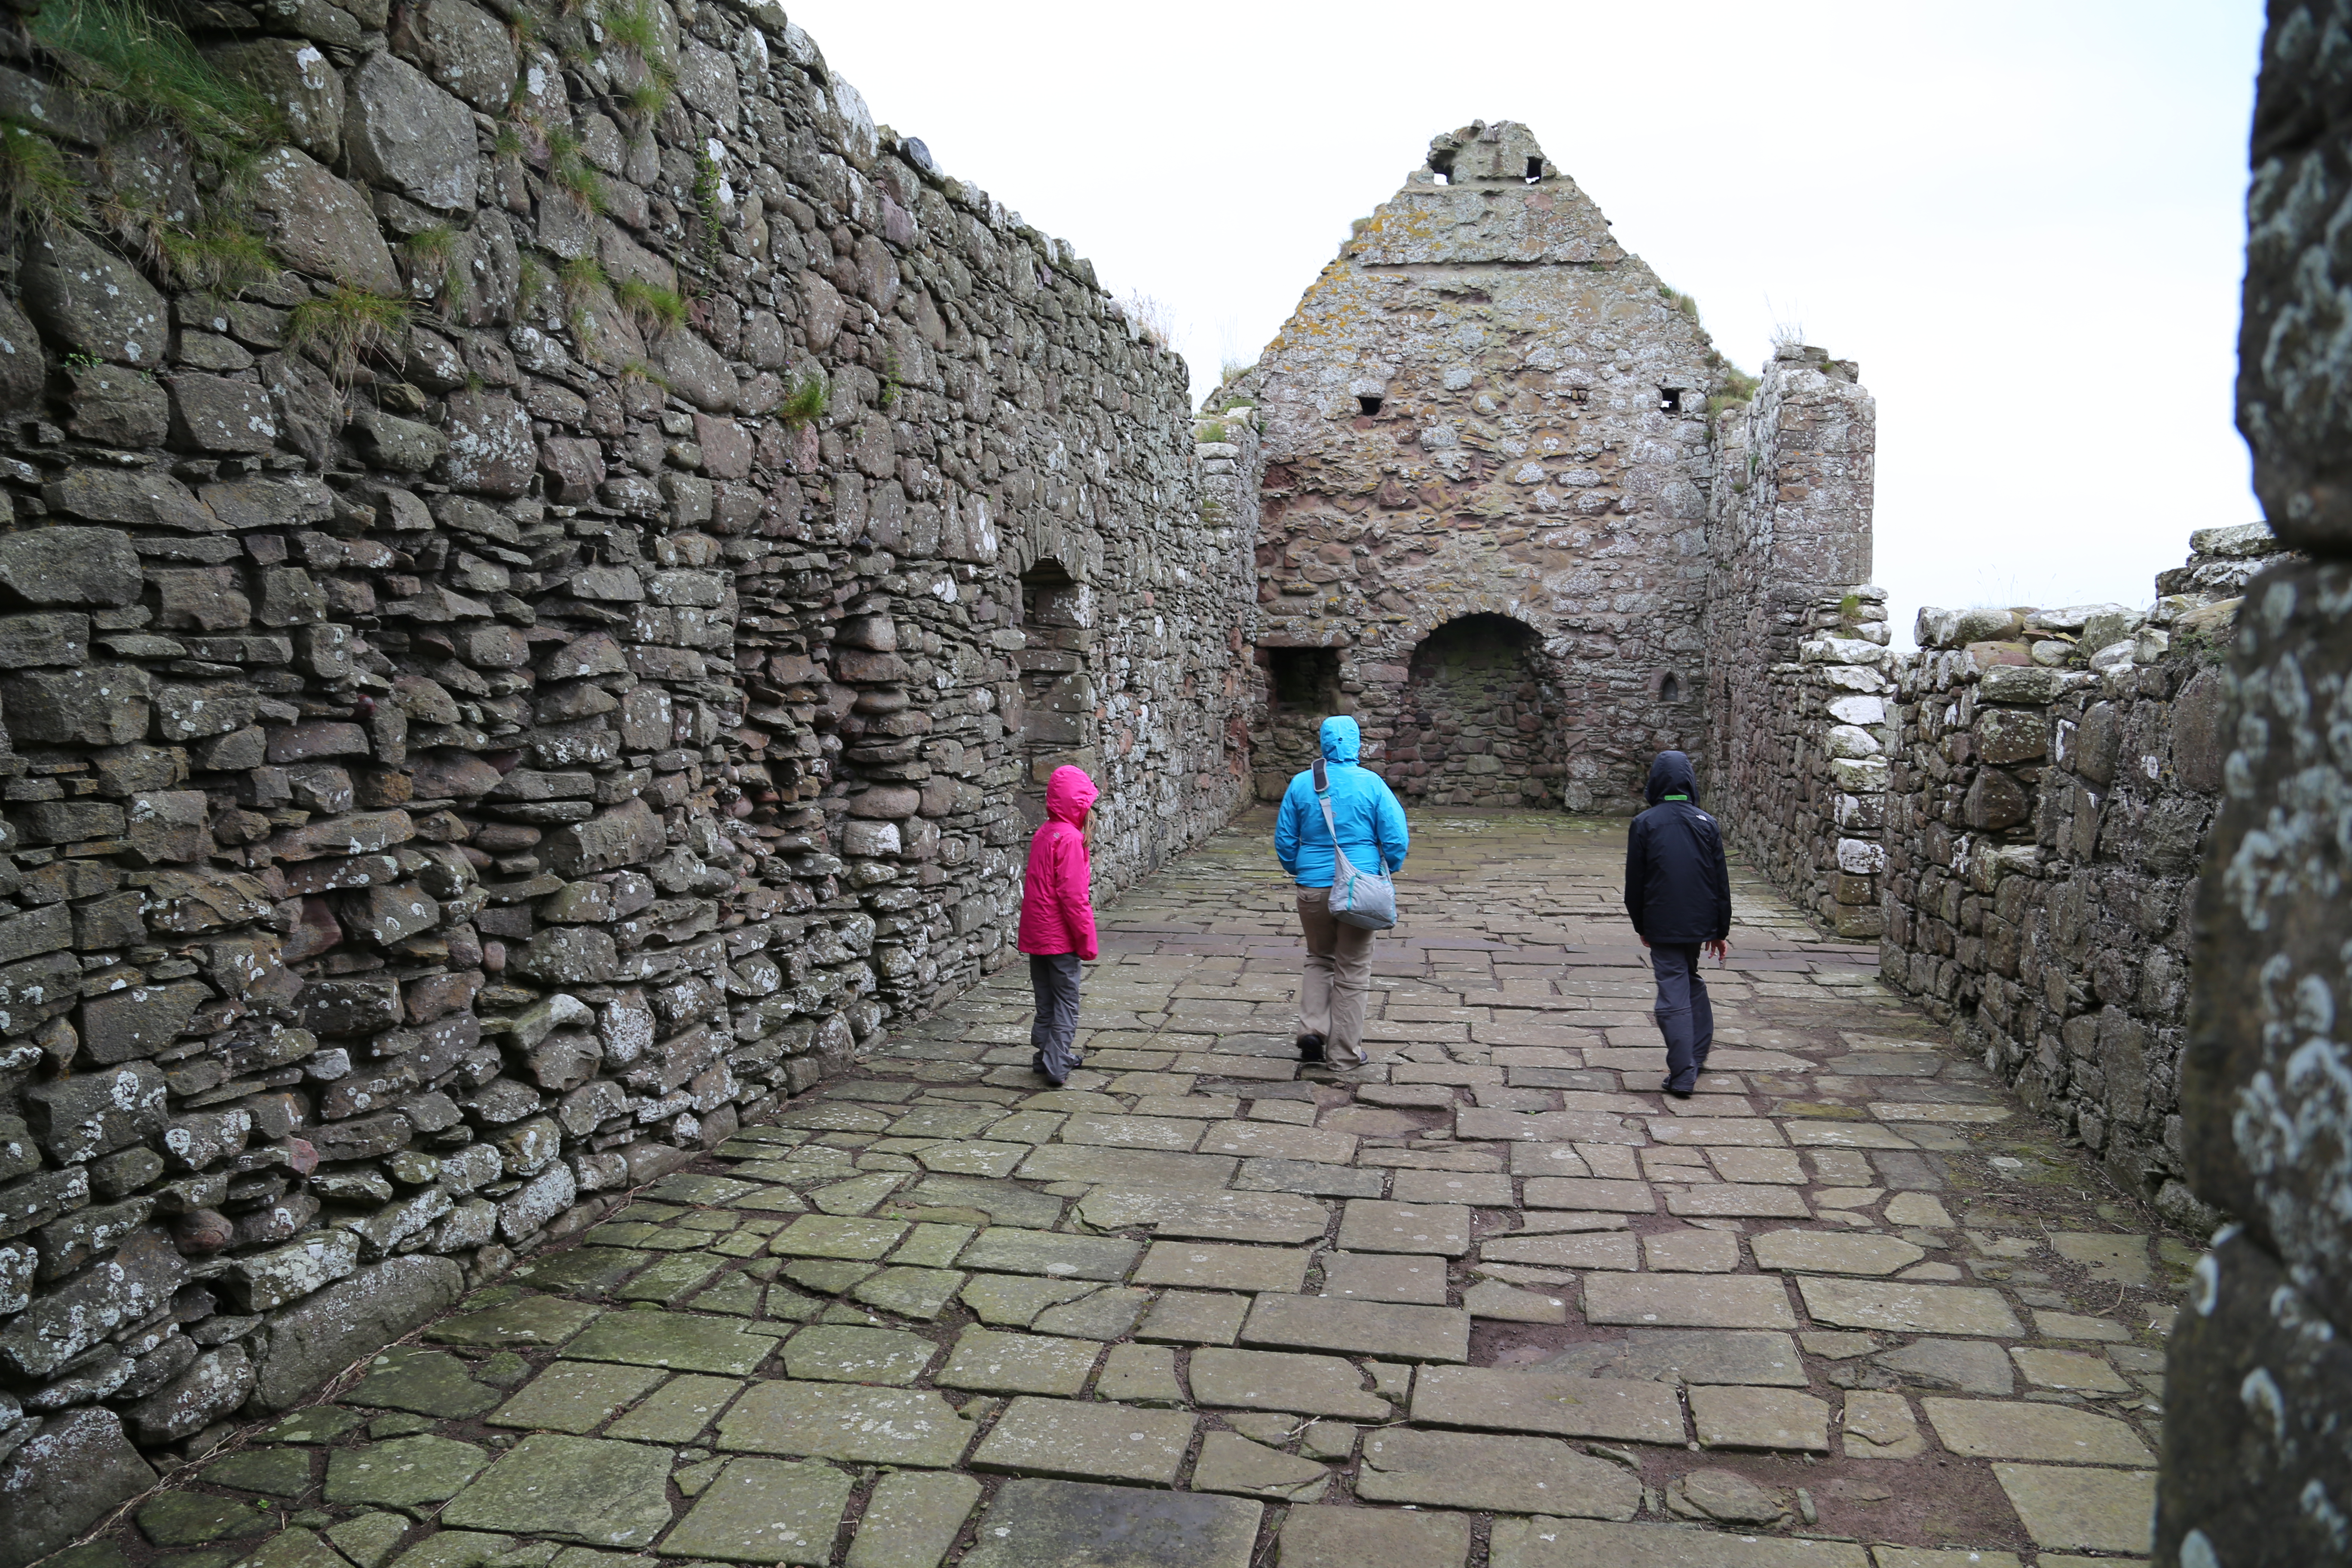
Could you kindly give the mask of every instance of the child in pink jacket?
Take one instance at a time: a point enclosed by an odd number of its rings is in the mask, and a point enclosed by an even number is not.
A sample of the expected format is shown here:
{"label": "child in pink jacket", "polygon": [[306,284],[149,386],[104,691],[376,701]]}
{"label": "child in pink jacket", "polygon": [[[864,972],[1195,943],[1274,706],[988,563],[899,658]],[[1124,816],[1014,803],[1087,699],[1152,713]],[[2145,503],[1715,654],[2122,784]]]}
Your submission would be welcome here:
{"label": "child in pink jacket", "polygon": [[1082,1058],[1072,1050],[1079,1001],[1080,962],[1097,958],[1097,941],[1090,897],[1090,865],[1086,838],[1087,820],[1099,792],[1082,769],[1066,765],[1056,768],[1047,783],[1046,816],[1033,838],[1025,870],[1016,947],[1030,957],[1035,1016],[1032,1034],[1035,1069],[1058,1089]]}

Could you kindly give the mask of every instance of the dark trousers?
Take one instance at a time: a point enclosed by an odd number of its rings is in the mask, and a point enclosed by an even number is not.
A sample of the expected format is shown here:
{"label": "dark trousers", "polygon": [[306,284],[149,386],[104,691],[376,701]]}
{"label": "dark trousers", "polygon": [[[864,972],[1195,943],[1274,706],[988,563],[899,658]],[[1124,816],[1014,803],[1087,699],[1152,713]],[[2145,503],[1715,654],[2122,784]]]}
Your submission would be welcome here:
{"label": "dark trousers", "polygon": [[1699,969],[1702,948],[1698,943],[1653,943],[1650,949],[1657,994],[1654,1015],[1666,1046],[1669,1087],[1679,1091],[1693,1089],[1711,1050],[1713,1025],[1710,1000]]}
{"label": "dark trousers", "polygon": [[1063,1079],[1082,1060],[1073,1047],[1078,1016],[1081,961],[1076,953],[1029,954],[1034,1008],[1031,1042],[1038,1056],[1041,1068],[1052,1079]]}

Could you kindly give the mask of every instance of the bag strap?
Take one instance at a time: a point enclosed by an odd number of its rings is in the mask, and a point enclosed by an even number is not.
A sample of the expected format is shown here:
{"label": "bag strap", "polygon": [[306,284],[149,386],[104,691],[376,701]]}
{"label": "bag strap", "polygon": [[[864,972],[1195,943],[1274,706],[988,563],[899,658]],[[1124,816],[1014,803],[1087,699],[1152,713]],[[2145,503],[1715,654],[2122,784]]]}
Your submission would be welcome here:
{"label": "bag strap", "polygon": [[[1323,759],[1318,758],[1313,766],[1313,781],[1316,792],[1332,843],[1335,856],[1336,881],[1341,877],[1352,877],[1359,874],[1346,857],[1339,845],[1329,795],[1326,764]],[[1376,854],[1381,865],[1381,876],[1388,875],[1384,854],[1375,842]]]}

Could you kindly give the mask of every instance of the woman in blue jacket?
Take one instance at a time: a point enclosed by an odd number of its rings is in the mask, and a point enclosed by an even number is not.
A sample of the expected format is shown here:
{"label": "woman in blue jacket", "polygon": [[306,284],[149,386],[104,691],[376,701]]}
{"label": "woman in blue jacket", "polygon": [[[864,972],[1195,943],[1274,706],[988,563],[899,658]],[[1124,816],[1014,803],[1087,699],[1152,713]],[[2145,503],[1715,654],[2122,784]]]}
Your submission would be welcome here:
{"label": "woman in blue jacket", "polygon": [[[1361,1039],[1374,931],[1334,920],[1328,904],[1336,869],[1332,838],[1317,797],[1312,768],[1293,778],[1283,798],[1275,835],[1277,858],[1297,885],[1297,906],[1307,952],[1301,991],[1297,1047],[1301,1060],[1352,1067],[1366,1060]],[[1393,871],[1402,865],[1410,847],[1403,809],[1382,778],[1360,765],[1360,733],[1354,719],[1337,716],[1325,719],[1318,731],[1334,826],[1350,865],[1365,871]]]}

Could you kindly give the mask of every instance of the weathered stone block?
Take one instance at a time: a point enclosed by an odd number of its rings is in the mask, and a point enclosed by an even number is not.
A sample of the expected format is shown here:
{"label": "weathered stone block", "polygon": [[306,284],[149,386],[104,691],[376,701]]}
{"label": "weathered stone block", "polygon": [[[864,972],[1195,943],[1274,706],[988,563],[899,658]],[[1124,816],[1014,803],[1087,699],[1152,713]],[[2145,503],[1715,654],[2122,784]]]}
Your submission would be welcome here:
{"label": "weathered stone block", "polygon": [[395,1258],[359,1272],[272,1316],[257,1352],[252,1406],[264,1414],[287,1409],[298,1403],[321,1380],[413,1330],[452,1307],[464,1289],[464,1275],[457,1264],[448,1258],[415,1256]]}
{"label": "weathered stone block", "polygon": [[89,1160],[136,1142],[161,1129],[164,1123],[166,1088],[162,1073],[146,1062],[136,1063],[32,1086],[22,1092],[27,1121],[53,1162],[62,1164]]}
{"label": "weathered stone block", "polygon": [[47,1421],[0,1465],[0,1566],[18,1568],[59,1550],[121,1504],[155,1485],[155,1472],[126,1438],[121,1419],[111,1411],[84,1407]]}

